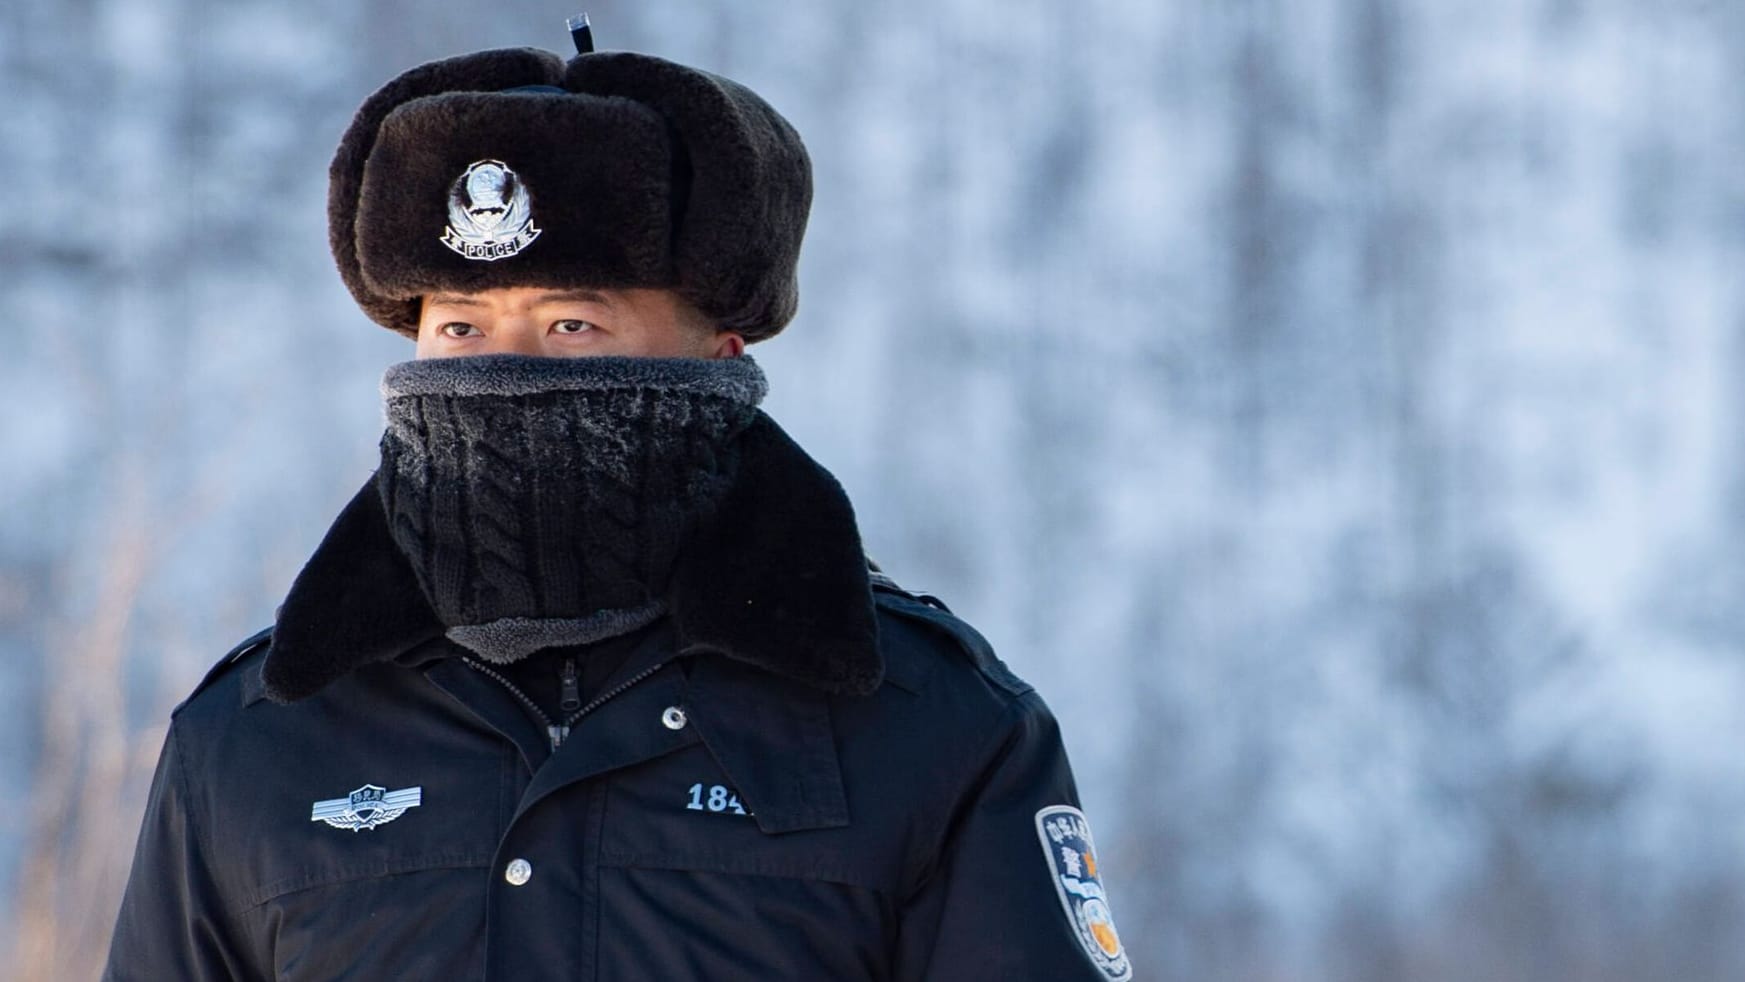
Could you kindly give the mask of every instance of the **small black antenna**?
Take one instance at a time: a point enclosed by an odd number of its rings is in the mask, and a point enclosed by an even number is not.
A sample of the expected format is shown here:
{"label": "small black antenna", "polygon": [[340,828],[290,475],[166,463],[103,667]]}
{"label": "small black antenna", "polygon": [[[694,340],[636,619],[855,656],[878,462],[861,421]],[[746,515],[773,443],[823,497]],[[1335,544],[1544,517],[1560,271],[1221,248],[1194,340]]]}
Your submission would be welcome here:
{"label": "small black antenna", "polygon": [[566,25],[579,55],[594,52],[594,45],[590,24],[586,12],[584,12],[567,18]]}

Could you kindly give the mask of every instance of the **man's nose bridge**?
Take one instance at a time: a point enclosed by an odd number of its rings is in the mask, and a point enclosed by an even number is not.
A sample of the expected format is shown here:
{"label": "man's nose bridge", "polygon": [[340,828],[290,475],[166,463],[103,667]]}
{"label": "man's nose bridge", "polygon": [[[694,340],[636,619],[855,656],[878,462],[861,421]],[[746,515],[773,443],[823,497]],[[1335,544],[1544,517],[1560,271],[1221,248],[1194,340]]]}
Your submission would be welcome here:
{"label": "man's nose bridge", "polygon": [[510,317],[500,322],[492,340],[496,343],[491,346],[494,353],[509,354],[544,355],[544,332],[538,329],[537,321],[530,317]]}

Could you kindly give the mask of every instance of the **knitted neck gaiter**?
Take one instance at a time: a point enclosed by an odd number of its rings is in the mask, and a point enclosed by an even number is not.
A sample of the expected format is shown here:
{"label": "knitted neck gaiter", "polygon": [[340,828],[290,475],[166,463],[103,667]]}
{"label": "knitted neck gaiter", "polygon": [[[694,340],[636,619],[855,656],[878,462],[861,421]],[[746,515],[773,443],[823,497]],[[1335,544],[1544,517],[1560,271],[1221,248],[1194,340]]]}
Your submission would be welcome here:
{"label": "knitted neck gaiter", "polygon": [[491,662],[508,663],[544,647],[587,643],[633,630],[659,617],[673,561],[688,533],[711,515],[737,469],[736,438],[751,422],[766,390],[765,377],[750,358],[712,360],[605,357],[544,358],[513,354],[415,360],[390,366],[382,382],[387,422],[377,483],[395,542],[410,561],[425,595],[451,639]]}

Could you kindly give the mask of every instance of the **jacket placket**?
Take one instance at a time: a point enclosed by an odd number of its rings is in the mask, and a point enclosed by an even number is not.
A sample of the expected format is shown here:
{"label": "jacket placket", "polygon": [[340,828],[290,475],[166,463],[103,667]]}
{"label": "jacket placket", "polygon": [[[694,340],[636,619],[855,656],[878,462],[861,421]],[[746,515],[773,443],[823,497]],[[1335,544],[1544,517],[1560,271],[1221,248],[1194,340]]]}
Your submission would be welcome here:
{"label": "jacket placket", "polygon": [[486,881],[485,979],[549,977],[593,978],[598,958],[600,832],[604,817],[604,775],[678,751],[701,740],[694,726],[672,726],[685,700],[686,679],[678,665],[667,663],[576,721],[567,739],[553,753],[546,735],[500,686],[453,659],[431,667],[429,678],[519,749],[524,765],[516,810],[498,844]]}

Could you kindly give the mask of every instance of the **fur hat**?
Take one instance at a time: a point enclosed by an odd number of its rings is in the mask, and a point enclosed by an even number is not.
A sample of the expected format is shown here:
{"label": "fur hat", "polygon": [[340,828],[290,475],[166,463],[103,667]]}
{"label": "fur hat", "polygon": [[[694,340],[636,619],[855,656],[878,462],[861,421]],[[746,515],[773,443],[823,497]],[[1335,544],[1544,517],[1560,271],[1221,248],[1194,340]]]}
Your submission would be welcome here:
{"label": "fur hat", "polygon": [[797,307],[796,265],[811,199],[810,163],[792,125],[752,91],[730,80],[647,55],[621,52],[582,53],[568,61],[537,49],[500,49],[424,64],[393,79],[364,102],[342,139],[330,169],[329,240],[342,278],[368,317],[401,333],[416,334],[419,297],[437,290],[464,292],[507,286],[672,288],[722,328],[757,342],[778,333]]}

